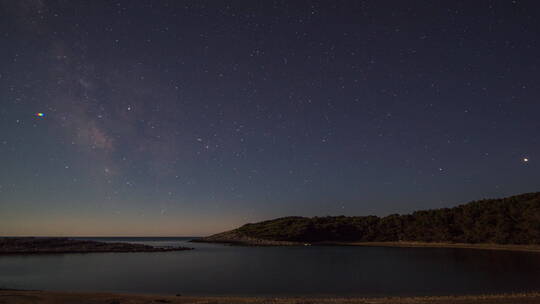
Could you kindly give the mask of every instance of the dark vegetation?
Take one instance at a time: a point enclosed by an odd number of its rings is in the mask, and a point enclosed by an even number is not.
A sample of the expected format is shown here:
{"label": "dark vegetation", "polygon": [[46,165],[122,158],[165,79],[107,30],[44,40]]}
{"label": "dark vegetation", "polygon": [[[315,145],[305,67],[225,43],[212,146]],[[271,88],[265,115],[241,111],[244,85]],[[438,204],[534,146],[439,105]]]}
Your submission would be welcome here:
{"label": "dark vegetation", "polygon": [[405,241],[428,242],[477,243],[517,244],[540,244],[540,193],[531,193],[500,199],[490,199],[471,202],[457,207],[432,210],[417,211],[411,214],[403,215],[394,214],[385,217],[369,216],[356,216],[352,217],[340,216],[316,217],[311,218],[301,217],[288,217],[251,224],[247,224],[234,231],[238,234],[261,239],[277,241],[310,242],[390,242]]}
{"label": "dark vegetation", "polygon": [[64,238],[45,238],[23,237],[8,237],[4,238],[0,238],[0,254],[29,254],[52,253],[80,253],[103,252],[151,252],[174,251],[192,249],[184,247],[164,248],[138,244],[123,243],[101,242],[85,240],[79,240]]}

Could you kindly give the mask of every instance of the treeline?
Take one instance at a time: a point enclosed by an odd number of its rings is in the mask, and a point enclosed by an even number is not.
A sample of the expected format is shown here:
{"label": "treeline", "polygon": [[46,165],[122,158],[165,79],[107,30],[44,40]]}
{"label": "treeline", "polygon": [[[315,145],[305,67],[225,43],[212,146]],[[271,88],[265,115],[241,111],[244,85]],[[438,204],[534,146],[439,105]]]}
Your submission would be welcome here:
{"label": "treeline", "polygon": [[540,193],[530,193],[501,199],[491,199],[472,202],[452,208],[418,211],[411,214],[403,215],[394,214],[385,217],[369,216],[356,216],[352,217],[342,216],[315,217],[311,218],[301,217],[288,217],[251,224],[247,224],[237,229],[238,233],[251,237],[269,240],[304,242],[366,242],[399,241],[440,242],[468,243],[529,244],[540,244]]}

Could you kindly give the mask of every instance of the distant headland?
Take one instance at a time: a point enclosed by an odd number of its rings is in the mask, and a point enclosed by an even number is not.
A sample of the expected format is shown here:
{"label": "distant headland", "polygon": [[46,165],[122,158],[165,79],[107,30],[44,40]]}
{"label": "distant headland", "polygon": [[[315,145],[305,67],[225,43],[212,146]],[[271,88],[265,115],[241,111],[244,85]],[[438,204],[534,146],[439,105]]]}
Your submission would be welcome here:
{"label": "distant headland", "polygon": [[181,247],[156,247],[140,244],[109,242],[101,242],[86,240],[81,240],[65,238],[46,238],[24,237],[7,237],[5,238],[0,238],[0,255],[5,254],[46,254],[69,253],[126,252],[157,252],[174,251],[189,250],[193,248]]}
{"label": "distant headland", "polygon": [[287,217],[255,223],[246,224],[236,229],[195,240],[197,242],[214,242],[244,245],[358,245],[422,247],[451,247],[540,251],[540,192],[524,194],[500,199],[488,199],[476,201],[450,208],[417,211],[406,215],[393,214],[385,217],[371,216],[352,216],[302,217]]}

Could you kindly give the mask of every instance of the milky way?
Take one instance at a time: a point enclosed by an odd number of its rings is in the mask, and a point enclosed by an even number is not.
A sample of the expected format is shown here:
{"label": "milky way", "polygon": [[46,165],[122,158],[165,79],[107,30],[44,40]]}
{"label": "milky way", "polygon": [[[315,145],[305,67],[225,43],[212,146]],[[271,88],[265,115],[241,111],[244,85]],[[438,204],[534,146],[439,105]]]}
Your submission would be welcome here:
{"label": "milky way", "polygon": [[231,1],[16,1],[0,0],[0,235],[201,235],[228,229],[249,222],[289,215],[383,215],[427,208],[448,207],[471,200],[539,190],[540,70],[540,5],[535,1]]}

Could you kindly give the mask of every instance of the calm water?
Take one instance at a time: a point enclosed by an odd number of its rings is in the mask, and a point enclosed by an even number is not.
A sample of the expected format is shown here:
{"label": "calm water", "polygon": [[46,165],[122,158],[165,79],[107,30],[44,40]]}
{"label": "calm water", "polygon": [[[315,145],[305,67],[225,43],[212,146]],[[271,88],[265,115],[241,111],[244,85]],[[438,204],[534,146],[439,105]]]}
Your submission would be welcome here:
{"label": "calm water", "polygon": [[317,296],[332,295],[355,296],[408,295],[443,295],[527,291],[540,289],[540,254],[458,249],[340,247],[235,247],[211,244],[187,243],[187,238],[97,238],[97,240],[137,242],[157,246],[188,246],[197,248],[192,251],[153,253],[106,253],[0,257],[0,288],[55,290],[99,291],[168,294],[205,295],[306,295]]}

